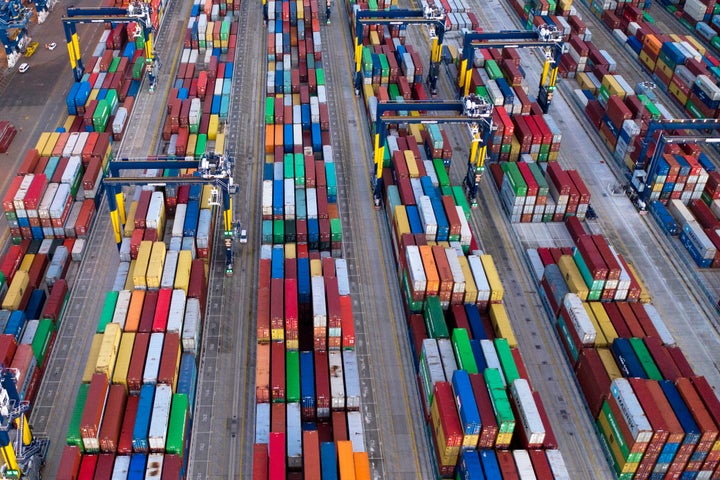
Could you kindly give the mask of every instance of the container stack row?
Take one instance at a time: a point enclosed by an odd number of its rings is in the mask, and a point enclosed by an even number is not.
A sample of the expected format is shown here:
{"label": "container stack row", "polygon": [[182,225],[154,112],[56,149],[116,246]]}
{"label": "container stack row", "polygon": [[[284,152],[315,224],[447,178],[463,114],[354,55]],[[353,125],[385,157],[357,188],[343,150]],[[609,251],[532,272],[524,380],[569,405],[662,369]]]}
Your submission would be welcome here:
{"label": "container stack row", "polygon": [[338,208],[338,176],[330,138],[326,78],[323,60],[317,0],[267,1],[268,37],[265,118],[265,161],[263,166],[262,211],[262,230],[257,299],[256,410],[253,479],[314,478],[370,478],[370,463],[365,441],[361,408],[358,356],[355,351],[354,319],[347,261],[342,258],[342,229]]}
{"label": "container stack row", "polygon": [[[75,400],[62,457],[56,478],[110,478],[114,475],[140,479],[154,471],[154,478],[182,478],[186,470],[193,411],[195,400],[199,350],[207,293],[207,258],[200,258],[198,254],[205,239],[200,228],[195,226],[193,235],[173,236],[176,226],[190,235],[190,230],[184,230],[188,218],[167,217],[163,191],[137,188],[133,203],[138,205],[128,217],[124,229],[123,251],[112,290],[105,294],[103,306]],[[175,211],[179,213],[187,204],[182,201],[199,203],[204,189],[199,185],[181,185],[177,188],[180,199]],[[208,219],[208,231],[212,231],[213,207],[205,206],[195,217]],[[136,250],[129,248],[136,231],[141,233]]]}
{"label": "container stack row", "polygon": [[[696,475],[701,478],[715,478],[720,460],[718,399],[704,378],[696,375],[658,312],[647,297],[640,296],[642,288],[630,265],[612,250],[604,253],[604,238],[584,234],[579,223],[570,220],[567,225],[576,246],[571,249],[560,248],[528,250],[529,256],[560,342],[575,373],[591,414],[596,421],[599,436],[618,478],[663,478]],[[624,283],[630,284],[626,298],[617,295]],[[618,286],[614,298],[606,291],[616,282]],[[598,289],[604,278],[604,289]]]}
{"label": "container stack row", "polygon": [[541,164],[534,162],[531,158],[525,157],[520,162],[503,162],[491,165],[490,170],[500,195],[503,206],[511,222],[560,222],[571,216],[575,216],[580,220],[584,220],[590,203],[590,192],[576,170],[565,170],[556,162]]}

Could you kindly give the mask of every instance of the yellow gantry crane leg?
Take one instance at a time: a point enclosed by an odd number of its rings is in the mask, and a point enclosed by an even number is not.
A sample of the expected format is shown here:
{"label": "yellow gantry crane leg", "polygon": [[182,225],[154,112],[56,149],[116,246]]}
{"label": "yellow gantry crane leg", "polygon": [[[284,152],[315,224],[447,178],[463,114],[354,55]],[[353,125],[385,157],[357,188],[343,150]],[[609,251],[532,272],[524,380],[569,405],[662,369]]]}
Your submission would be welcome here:
{"label": "yellow gantry crane leg", "polygon": [[383,163],[384,149],[384,145],[380,145],[380,136],[377,132],[375,135],[374,148],[374,161],[376,168],[376,178],[378,179],[382,178]]}
{"label": "yellow gantry crane leg", "polygon": [[120,224],[124,225],[126,222],[126,214],[124,204],[124,196],[122,193],[118,193],[117,195],[116,193],[116,201]]}
{"label": "yellow gantry crane leg", "polygon": [[467,67],[468,65],[468,61],[467,59],[463,59],[460,63],[460,68],[458,82],[458,86],[460,87],[464,87],[466,82],[466,73],[468,69]]}
{"label": "yellow gantry crane leg", "polygon": [[148,37],[145,42],[145,49],[146,61],[151,63],[154,59],[153,50],[154,52],[153,39],[153,34],[151,31],[148,35]]}
{"label": "yellow gantry crane leg", "polygon": [[0,452],[8,470],[18,471],[19,468],[14,450],[12,443],[0,448]]}
{"label": "yellow gantry crane leg", "polygon": [[77,66],[77,62],[80,58],[80,52],[78,36],[76,32],[72,34],[71,41],[66,44],[68,49],[70,64],[72,69],[75,70],[76,66]]}
{"label": "yellow gantry crane leg", "polygon": [[232,218],[233,206],[232,198],[229,199],[228,209],[224,211],[224,226],[225,231],[229,231],[232,230],[233,226]]}

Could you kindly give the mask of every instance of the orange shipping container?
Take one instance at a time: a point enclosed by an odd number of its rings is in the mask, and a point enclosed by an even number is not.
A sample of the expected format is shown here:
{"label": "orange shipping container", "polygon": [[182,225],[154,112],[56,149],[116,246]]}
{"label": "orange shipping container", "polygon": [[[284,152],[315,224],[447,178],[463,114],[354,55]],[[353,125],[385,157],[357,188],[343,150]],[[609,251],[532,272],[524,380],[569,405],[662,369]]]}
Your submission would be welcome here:
{"label": "orange shipping container", "polygon": [[303,432],[303,467],[304,477],[306,480],[313,479],[319,479],[321,476],[319,441],[317,430],[307,430]]}
{"label": "orange shipping container", "polygon": [[355,471],[353,454],[351,441],[337,441],[336,445],[338,457],[339,477],[340,480],[355,480]]}
{"label": "orange shipping container", "polygon": [[440,280],[431,247],[425,245],[419,247],[427,282],[426,291],[426,295],[430,296],[439,294]]}
{"label": "orange shipping container", "polygon": [[274,125],[266,125],[265,132],[265,154],[273,154],[274,151],[275,131]]}
{"label": "orange shipping container", "polygon": [[129,307],[124,330],[126,332],[137,332],[139,325],[145,294],[145,290],[133,290],[131,296]]}
{"label": "orange shipping container", "polygon": [[371,476],[370,471],[370,466],[368,454],[367,452],[354,452],[353,457],[354,461],[355,473],[355,480],[370,480]]}
{"label": "orange shipping container", "polygon": [[256,403],[268,403],[270,400],[270,349],[270,345],[266,343],[267,344],[258,344],[257,349],[256,378]]}

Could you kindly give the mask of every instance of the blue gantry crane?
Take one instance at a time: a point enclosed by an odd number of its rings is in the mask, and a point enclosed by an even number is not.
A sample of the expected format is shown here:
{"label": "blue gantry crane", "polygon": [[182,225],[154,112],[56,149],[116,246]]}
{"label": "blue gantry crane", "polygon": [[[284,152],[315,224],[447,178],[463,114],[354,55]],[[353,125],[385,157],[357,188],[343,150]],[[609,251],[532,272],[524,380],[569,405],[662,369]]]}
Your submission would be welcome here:
{"label": "blue gantry crane", "polygon": [[25,414],[29,408],[29,402],[20,399],[16,384],[16,380],[13,370],[0,366],[0,453],[5,464],[0,468],[0,477],[4,479],[19,479],[38,480],[42,477],[40,473],[50,441],[45,437],[33,436]]}
{"label": "blue gantry crane", "polygon": [[431,95],[437,94],[437,85],[445,28],[445,13],[436,8],[426,7],[421,10],[394,9],[373,11],[369,10],[360,10],[355,13],[355,67],[354,84],[356,96],[360,94],[363,82],[361,69],[362,63],[363,30],[365,25],[397,25],[404,26],[416,24],[423,24],[428,26],[432,41],[430,65],[427,82]]}
{"label": "blue gantry crane", "polygon": [[556,87],[558,68],[563,46],[562,33],[553,26],[541,26],[531,31],[520,30],[516,31],[485,32],[481,33],[474,32],[464,34],[462,57],[459,73],[458,83],[461,90],[461,96],[468,96],[470,84],[470,76],[472,72],[474,57],[476,49],[496,48],[521,48],[538,47],[543,49],[545,60],[540,80],[539,89],[537,100],[544,113],[548,113],[554,91]]}
{"label": "blue gantry crane", "polygon": [[[233,178],[234,162],[232,158],[209,151],[198,160],[182,160],[175,157],[121,158],[110,162],[109,176],[104,179],[115,240],[119,248],[122,238],[120,226],[126,222],[122,186],[143,185],[164,186],[168,184],[209,184],[214,186],[213,194],[209,204],[213,206],[222,206],[226,257],[226,275],[233,275],[235,238],[238,234],[237,223],[233,221],[233,206],[232,197],[238,190]],[[144,170],[146,169],[168,169],[173,170],[196,169],[196,176],[152,177],[130,177],[121,175],[123,170]]]}
{"label": "blue gantry crane", "polygon": [[85,71],[81,55],[76,25],[87,23],[103,23],[108,22],[125,24],[135,22],[136,26],[135,37],[143,36],[145,41],[145,57],[149,67],[148,76],[150,83],[150,92],[155,88],[157,75],[155,71],[156,65],[153,41],[154,27],[151,19],[152,9],[150,4],[135,1],[129,4],[127,8],[111,7],[89,7],[85,8],[69,7],[66,14],[62,19],[70,61],[76,83],[81,81]]}
{"label": "blue gantry crane", "polygon": [[[379,206],[382,196],[382,174],[385,143],[387,135],[387,125],[400,123],[415,124],[466,124],[470,132],[472,144],[468,161],[468,169],[465,181],[466,190],[473,206],[477,206],[477,194],[479,182],[485,168],[486,147],[493,127],[492,118],[493,107],[482,98],[471,94],[459,100],[434,101],[381,102],[377,104],[375,123],[374,148],[374,170],[373,174],[375,206]],[[400,112],[424,112],[444,113],[440,115],[420,115],[416,116],[404,115],[399,115]],[[383,115],[387,113],[396,115]]]}
{"label": "blue gantry crane", "polygon": [[24,52],[30,41],[29,33],[27,28],[32,14],[31,10],[26,7],[22,4],[22,0],[5,0],[0,3],[0,37],[7,56],[8,67],[13,68],[20,57]]}
{"label": "blue gantry crane", "polygon": [[[638,210],[645,212],[649,201],[658,166],[666,145],[673,144],[716,144],[720,143],[720,119],[708,119],[676,119],[654,120],[649,123],[648,128],[641,142],[641,147],[638,157],[639,161],[629,176],[631,188],[626,190]],[[647,162],[643,161],[648,157],[651,147],[653,152]]]}

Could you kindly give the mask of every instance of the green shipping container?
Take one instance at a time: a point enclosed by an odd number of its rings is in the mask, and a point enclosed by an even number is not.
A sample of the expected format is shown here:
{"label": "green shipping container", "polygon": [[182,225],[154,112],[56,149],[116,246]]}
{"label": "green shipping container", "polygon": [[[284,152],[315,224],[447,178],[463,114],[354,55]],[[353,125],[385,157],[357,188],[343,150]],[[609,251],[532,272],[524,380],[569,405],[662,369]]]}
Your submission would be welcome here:
{"label": "green shipping container", "polygon": [[325,82],[324,69],[320,68],[316,68],[316,80],[317,86],[325,85]]}
{"label": "green shipping container", "polygon": [[118,297],[119,292],[115,291],[110,291],[106,293],[105,300],[98,324],[97,329],[97,333],[104,333],[106,325],[112,321],[116,304]]}
{"label": "green shipping container", "polygon": [[116,73],[118,66],[120,62],[120,57],[114,57],[108,69],[108,73]]}
{"label": "green shipping container", "polygon": [[273,244],[284,244],[284,220],[273,220]]}
{"label": "green shipping container", "polygon": [[389,85],[388,90],[388,95],[391,101],[392,100],[393,100],[400,96],[399,88],[398,88],[397,84],[393,84],[395,83]]}
{"label": "green shipping container", "polygon": [[274,99],[271,97],[267,97],[265,105],[265,124],[274,124]]}
{"label": "green shipping container", "polygon": [[549,193],[549,186],[545,178],[541,167],[535,163],[531,163],[527,165],[529,166],[534,179],[538,185],[538,196],[547,196]]}
{"label": "green shipping container", "polygon": [[500,164],[502,169],[505,174],[505,178],[507,178],[515,195],[521,197],[527,195],[527,185],[522,176],[516,163],[512,162],[504,162]]}
{"label": "green shipping container", "polygon": [[429,338],[448,338],[449,334],[440,301],[438,296],[427,296],[423,312],[426,326]]}
{"label": "green shipping container", "polygon": [[50,344],[55,331],[54,330],[54,322],[50,319],[42,319],[40,321],[31,345],[33,353],[36,359],[38,368],[44,366],[44,359],[47,353],[48,347]]}
{"label": "green shipping container", "polygon": [[451,340],[457,363],[459,369],[475,374],[478,373],[477,365],[469,342],[470,340],[466,329],[462,328],[455,328],[452,332]]}
{"label": "green shipping container", "polygon": [[[381,76],[384,77],[389,77],[389,66],[386,55],[385,54],[381,54],[379,55],[379,59],[381,66]],[[318,85],[320,85],[319,80],[318,78]]]}
{"label": "green shipping container", "polygon": [[145,41],[143,36],[138,36],[140,37],[135,38],[135,42],[136,50],[138,50],[143,51],[145,48]]}
{"label": "green shipping container", "polygon": [[463,211],[465,217],[468,222],[470,221],[471,211],[463,190],[463,186],[456,185],[452,187],[452,194],[454,201],[456,205],[461,207]]}
{"label": "green shipping container", "polygon": [[638,95],[638,98],[641,102],[646,108],[652,119],[656,120],[660,119],[661,114],[659,110],[655,105],[647,96],[643,95]]}
{"label": "green shipping container", "polygon": [[337,196],[337,180],[336,173],[335,164],[331,162],[325,162],[327,195],[335,197]]}
{"label": "green shipping container", "polygon": [[294,179],[294,159],[292,153],[285,153],[283,159],[283,179]]}
{"label": "green shipping container", "polygon": [[442,159],[435,159],[434,158],[432,162],[438,179],[439,186],[450,186],[449,178]]}
{"label": "green shipping container", "polygon": [[273,220],[263,220],[262,225],[262,235],[261,244],[273,244]]}
{"label": "green shipping container", "polygon": [[145,57],[140,55],[136,60],[133,66],[132,71],[132,77],[134,80],[138,80],[142,78],[142,75],[144,71],[145,63]]}
{"label": "green shipping container", "polygon": [[189,402],[186,394],[179,393],[175,393],[172,397],[167,438],[165,450],[167,454],[182,455],[184,450],[188,412],[189,408]]}
{"label": "green shipping container", "polygon": [[641,338],[634,337],[629,339],[629,341],[641,364],[646,374],[650,379],[660,381],[664,379],[662,375],[648,350],[645,344]]}
{"label": "green shipping container", "polygon": [[441,195],[446,196],[452,196],[452,187],[448,186],[444,186],[442,187],[441,188]]}
{"label": "green shipping container", "polygon": [[516,365],[515,361],[508,343],[505,338],[495,338],[494,343],[503,373],[507,383],[510,384],[515,380],[520,378],[519,372]]}
{"label": "green shipping container", "polygon": [[198,135],[196,144],[195,153],[195,158],[201,158],[206,151],[207,137],[207,133],[202,133]]}
{"label": "green shipping container", "polygon": [[485,60],[485,69],[490,79],[495,80],[503,77],[502,72],[494,60]]}
{"label": "green shipping container", "polygon": [[296,350],[286,350],[286,399],[287,403],[295,403],[300,401],[300,381],[299,352]]}
{"label": "green shipping container", "polygon": [[106,127],[110,112],[110,108],[107,100],[103,99],[103,100],[98,101],[95,111],[93,115],[93,127],[95,132],[104,132]]}
{"label": "green shipping container", "polygon": [[334,218],[330,220],[331,238],[331,242],[342,242],[342,228],[340,219]]}
{"label": "green shipping container", "polygon": [[591,273],[578,249],[574,248],[573,254],[573,258],[588,289],[593,290],[602,290],[604,285],[604,280],[596,280],[593,278]]}
{"label": "green shipping container", "polygon": [[408,307],[409,311],[413,313],[422,313],[423,309],[424,302],[420,301],[415,301],[412,299],[410,287],[406,272],[403,272],[403,289]]}
{"label": "green shipping container", "polygon": [[606,399],[603,403],[599,416],[604,416],[610,427],[610,432],[606,432],[601,426],[600,430],[606,441],[610,437],[617,444],[623,458],[628,462],[639,462],[642,458],[643,453],[630,453],[630,448],[623,436],[618,423]]}
{"label": "green shipping container", "polygon": [[483,373],[494,409],[499,430],[499,433],[513,433],[515,425],[515,420],[505,386],[503,383],[501,375],[497,368],[486,368]]}
{"label": "green shipping container", "polygon": [[78,392],[76,398],[75,405],[73,409],[66,438],[67,445],[75,446],[79,447],[81,451],[84,451],[84,446],[80,432],[80,425],[89,389],[89,384],[84,383],[79,386]]}
{"label": "green shipping container", "polygon": [[304,158],[303,154],[298,153],[294,155],[294,169],[295,183],[296,187],[300,188],[304,188],[305,184],[305,165]]}

